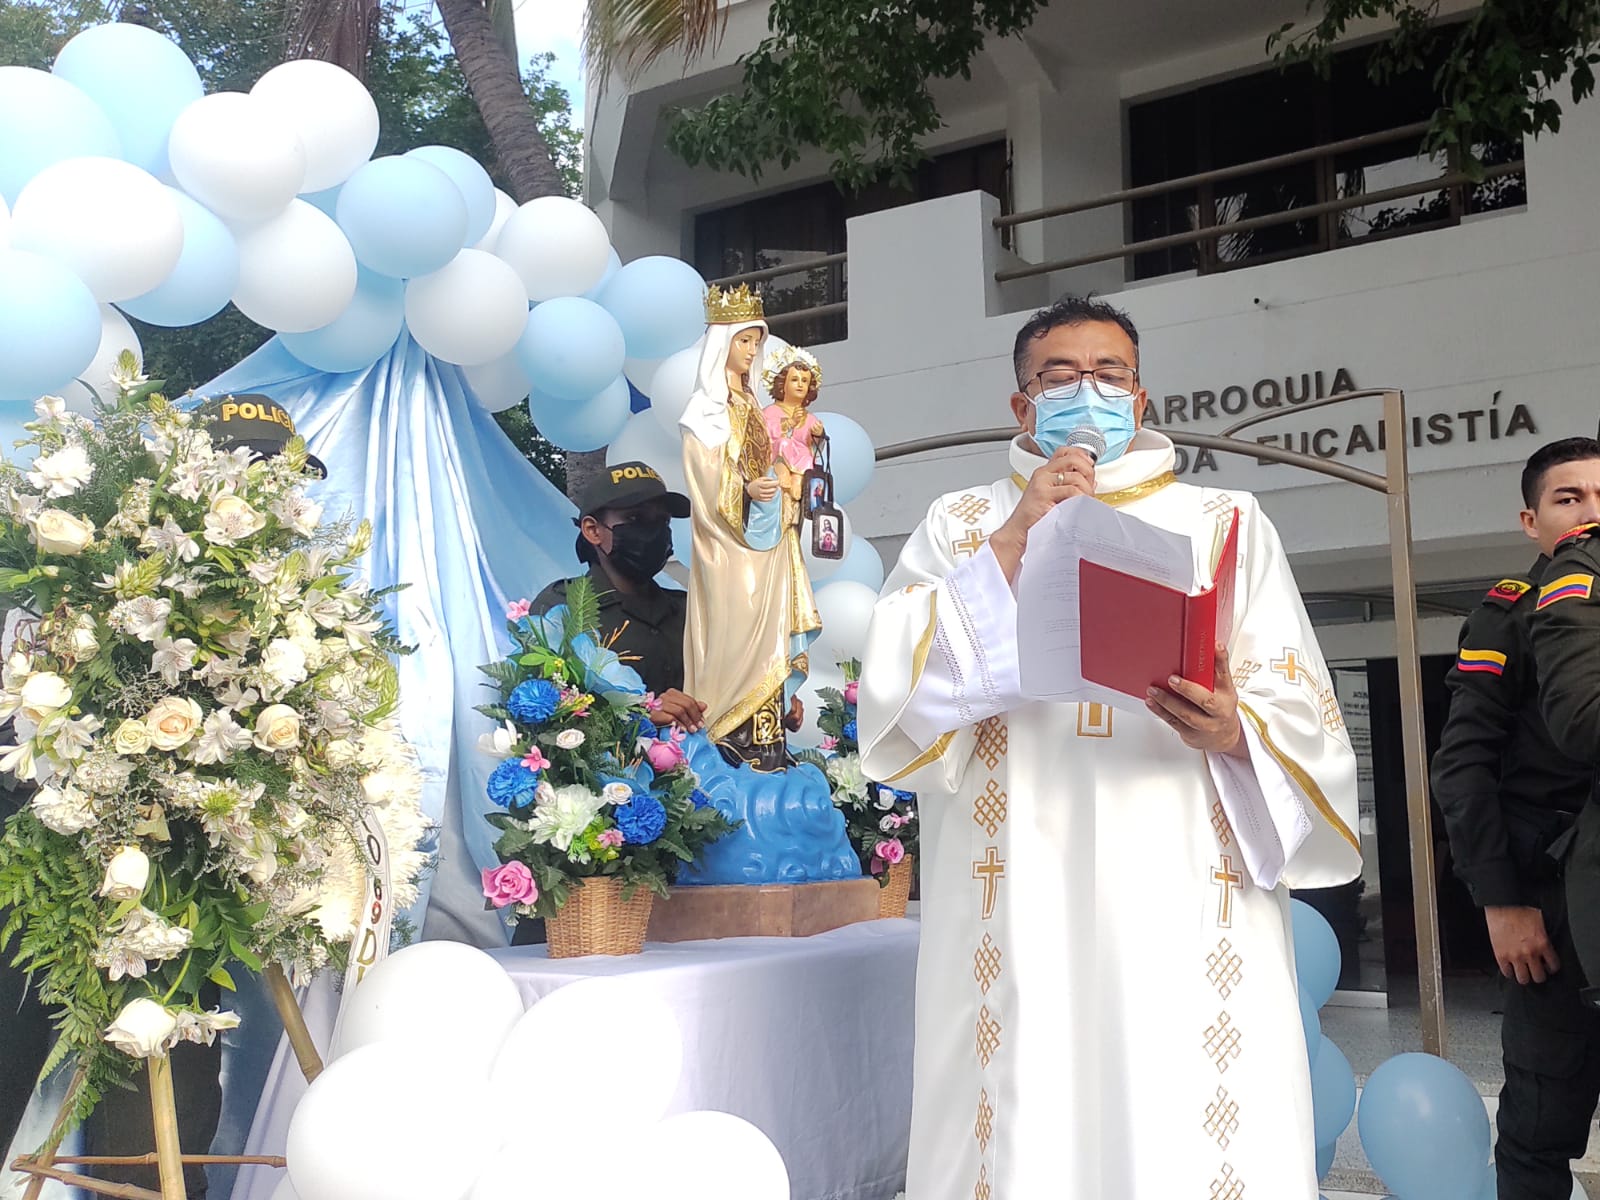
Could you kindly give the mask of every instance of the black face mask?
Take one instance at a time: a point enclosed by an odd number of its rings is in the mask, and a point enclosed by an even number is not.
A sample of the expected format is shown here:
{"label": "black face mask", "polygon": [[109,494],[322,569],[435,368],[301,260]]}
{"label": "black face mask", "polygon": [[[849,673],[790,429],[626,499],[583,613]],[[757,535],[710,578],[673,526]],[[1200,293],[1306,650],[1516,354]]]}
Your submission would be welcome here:
{"label": "black face mask", "polygon": [[667,521],[626,523],[609,527],[613,536],[612,548],[608,556],[609,562],[630,580],[641,582],[652,579],[664,568],[672,553],[671,530]]}

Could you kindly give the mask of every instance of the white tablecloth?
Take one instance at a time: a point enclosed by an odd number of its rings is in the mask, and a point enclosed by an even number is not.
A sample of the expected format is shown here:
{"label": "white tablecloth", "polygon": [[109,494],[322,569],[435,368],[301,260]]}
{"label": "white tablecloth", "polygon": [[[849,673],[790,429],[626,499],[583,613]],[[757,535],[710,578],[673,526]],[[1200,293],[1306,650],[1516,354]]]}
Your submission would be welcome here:
{"label": "white tablecloth", "polygon": [[[647,946],[640,956],[548,960],[543,947],[512,947],[496,952],[530,1004],[568,982],[596,976],[624,975],[655,992],[671,1007],[683,1030],[685,1067],[671,1112],[711,1109],[732,1113],[752,1122],[773,1140],[789,1169],[793,1200],[891,1200],[904,1186],[910,1122],[914,982],[918,925],[910,921],[872,921],[804,939],[744,938]],[[286,1045],[280,1046],[245,1152],[282,1155],[288,1120],[305,1087]],[[266,1168],[244,1168],[232,1200],[268,1200],[282,1173]],[[330,988],[319,988],[306,999],[308,1025],[325,1047],[336,1004]]]}

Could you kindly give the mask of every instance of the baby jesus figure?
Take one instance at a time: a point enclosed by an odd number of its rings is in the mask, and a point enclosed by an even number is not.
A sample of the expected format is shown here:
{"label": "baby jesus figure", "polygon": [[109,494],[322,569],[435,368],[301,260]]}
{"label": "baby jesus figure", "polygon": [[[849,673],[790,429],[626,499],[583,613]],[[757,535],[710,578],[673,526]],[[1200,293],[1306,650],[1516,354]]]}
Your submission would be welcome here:
{"label": "baby jesus figure", "polygon": [[763,377],[773,402],[762,413],[772,447],[774,472],[783,490],[799,503],[802,520],[807,510],[801,494],[804,474],[815,465],[816,447],[825,434],[821,421],[808,411],[817,398],[820,385],[820,368],[815,357],[806,350],[786,346],[768,358]]}

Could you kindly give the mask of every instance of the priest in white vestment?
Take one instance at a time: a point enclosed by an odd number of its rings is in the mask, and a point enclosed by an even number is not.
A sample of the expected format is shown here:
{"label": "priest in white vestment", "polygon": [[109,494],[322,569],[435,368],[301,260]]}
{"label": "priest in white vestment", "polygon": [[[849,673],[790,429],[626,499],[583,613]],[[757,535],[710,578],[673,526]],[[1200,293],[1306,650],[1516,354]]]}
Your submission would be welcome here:
{"label": "priest in white vestment", "polygon": [[[1332,685],[1277,534],[1251,495],[1178,483],[1171,441],[1141,423],[1147,396],[1138,382],[1137,333],[1124,314],[1103,304],[1069,299],[1035,316],[1018,335],[1013,409],[1022,432],[1011,445],[1009,477],[941,496],[905,547],[874,614],[864,664],[858,721],[867,777],[921,794],[922,935],[917,990],[914,1111],[906,1200],[1317,1200],[1309,1071],[1296,994],[1288,889],[1335,886],[1359,875],[1354,759]],[[1028,529],[1059,501],[1083,493],[1193,541],[1198,578],[1208,578],[1217,523],[1237,508],[1241,518],[1233,633],[1219,653],[1215,693],[1181,682],[1125,707],[1031,702],[1021,696],[1014,591]],[[1098,462],[1064,442],[1083,425],[1095,426],[1108,443]]]}

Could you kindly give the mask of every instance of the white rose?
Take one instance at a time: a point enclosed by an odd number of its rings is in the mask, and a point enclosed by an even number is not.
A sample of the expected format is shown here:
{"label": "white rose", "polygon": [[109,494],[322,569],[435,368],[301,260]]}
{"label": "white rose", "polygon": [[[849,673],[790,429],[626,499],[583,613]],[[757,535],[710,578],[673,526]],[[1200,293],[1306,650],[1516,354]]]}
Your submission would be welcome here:
{"label": "white rose", "polygon": [[152,999],[138,998],[124,1006],[104,1035],[105,1040],[129,1056],[136,1058],[163,1057],[166,1052],[166,1044],[177,1028],[177,1018],[166,1008]]}
{"label": "white rose", "polygon": [[72,495],[92,478],[93,470],[86,452],[81,445],[68,445],[55,452],[38,457],[27,475],[28,482],[52,499]]}
{"label": "white rose", "polygon": [[192,738],[201,725],[203,714],[198,704],[191,699],[169,696],[159,701],[143,718],[153,746],[162,751],[176,750]]}
{"label": "white rose", "polygon": [[45,509],[34,516],[30,522],[35,542],[42,553],[66,556],[78,556],[93,539],[95,528],[92,522],[57,509]]}
{"label": "white rose", "polygon": [[123,846],[113,857],[108,865],[98,895],[118,901],[137,899],[141,896],[148,882],[151,868],[149,858],[135,846]]}
{"label": "white rose", "polygon": [[215,544],[230,545],[239,540],[252,536],[265,526],[267,518],[242,498],[229,492],[213,498],[204,521],[204,529],[207,540]]}
{"label": "white rose", "polygon": [[900,823],[893,813],[884,816],[879,823],[879,828],[881,832],[888,833],[892,832],[900,827]]}
{"label": "white rose", "polygon": [[63,678],[52,672],[42,672],[29,676],[19,691],[20,709],[22,715],[37,723],[42,723],[53,713],[68,705],[72,697],[72,689]]}
{"label": "white rose", "polygon": [[556,745],[563,750],[574,750],[583,745],[586,739],[582,731],[574,729],[560,731],[556,738]]}
{"label": "white rose", "polygon": [[304,651],[291,640],[279,638],[270,642],[262,658],[261,669],[265,676],[281,690],[285,690],[303,681],[308,676]]}
{"label": "white rose", "polygon": [[81,615],[72,630],[70,638],[70,647],[74,657],[80,661],[85,661],[94,657],[100,647],[93,618]]}
{"label": "white rose", "polygon": [[121,722],[113,734],[110,745],[118,755],[132,755],[143,754],[151,748],[152,742],[150,730],[142,720],[128,719]]}
{"label": "white rose", "polygon": [[254,743],[258,748],[268,751],[280,751],[292,749],[298,745],[300,734],[300,718],[294,709],[287,705],[273,704],[262,710],[255,722]]}
{"label": "white rose", "polygon": [[45,786],[35,793],[30,805],[38,819],[49,829],[63,835],[73,835],[94,824],[96,819],[90,798],[70,783],[64,783],[61,787]]}
{"label": "white rose", "polygon": [[619,783],[609,783],[602,788],[602,801],[614,805],[625,805],[631,803],[632,795],[632,789],[625,784]]}

